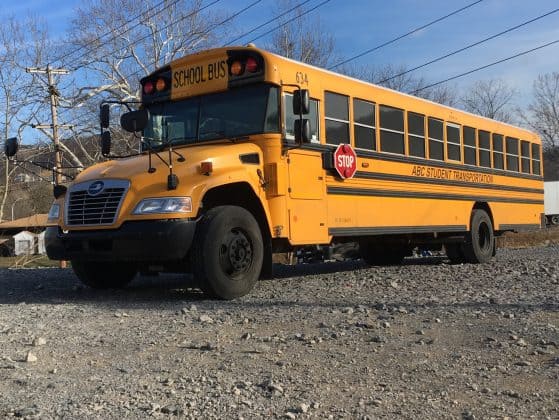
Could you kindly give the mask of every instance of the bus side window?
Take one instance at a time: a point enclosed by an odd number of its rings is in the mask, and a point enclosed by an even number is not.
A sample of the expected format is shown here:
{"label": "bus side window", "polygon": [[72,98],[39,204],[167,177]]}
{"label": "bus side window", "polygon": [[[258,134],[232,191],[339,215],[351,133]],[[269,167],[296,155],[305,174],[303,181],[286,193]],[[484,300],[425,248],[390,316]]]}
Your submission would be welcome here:
{"label": "bus side window", "polygon": [[496,169],[504,169],[503,136],[498,134],[492,134],[493,152],[493,167]]}
{"label": "bus side window", "polygon": [[429,118],[428,121],[429,150],[429,155],[430,159],[439,160],[444,160],[444,149],[443,126],[443,121],[433,118]]}
{"label": "bus side window", "polygon": [[[286,93],[283,97],[284,123],[285,131],[285,136],[287,140],[293,141],[295,140],[294,129],[294,123],[296,119],[299,119],[299,115],[293,114],[293,95]],[[310,114],[302,116],[310,121],[311,131],[311,143],[319,143],[318,114],[318,101],[314,99],[310,99]]]}
{"label": "bus side window", "polygon": [[471,127],[465,126],[463,128],[464,150],[464,163],[468,165],[477,165],[476,152],[475,129]]}
{"label": "bus side window", "polygon": [[521,140],[521,169],[522,173],[526,173],[529,174],[530,172],[530,143],[527,141]]}
{"label": "bus side window", "polygon": [[446,127],[447,133],[447,159],[454,161],[461,161],[461,140],[460,135],[461,131],[460,126],[452,123],[447,123]]}
{"label": "bus side window", "polygon": [[480,130],[478,131],[479,135],[479,166],[484,167],[491,168],[491,158],[490,137],[490,133],[486,131]]}
{"label": "bus side window", "polygon": [[519,172],[519,140],[516,138],[506,137],[506,162],[507,170],[512,171]]}
{"label": "bus side window", "polygon": [[531,145],[532,149],[532,173],[535,175],[541,175],[541,169],[540,146],[537,144],[533,144]]}
{"label": "bus side window", "polygon": [[355,147],[370,150],[376,150],[376,135],[375,112],[375,104],[373,103],[355,98],[353,101],[354,136]]}
{"label": "bus side window", "polygon": [[411,112],[407,112],[408,122],[408,141],[409,155],[412,156],[426,158],[425,147],[425,115],[418,114]]}
{"label": "bus side window", "polygon": [[325,91],[325,115],[326,137],[326,143],[335,145],[341,143],[350,144],[349,129],[349,99],[347,96]]}
{"label": "bus side window", "polygon": [[380,113],[380,150],[385,152],[401,154],[405,154],[404,135],[404,110],[399,109],[383,105],[380,105],[379,109]]}

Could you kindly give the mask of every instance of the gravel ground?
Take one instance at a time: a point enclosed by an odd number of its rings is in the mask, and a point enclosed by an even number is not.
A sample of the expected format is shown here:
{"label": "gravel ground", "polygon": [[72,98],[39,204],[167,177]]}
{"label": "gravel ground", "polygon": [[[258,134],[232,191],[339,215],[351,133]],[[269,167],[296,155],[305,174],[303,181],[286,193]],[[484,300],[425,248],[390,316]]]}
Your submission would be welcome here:
{"label": "gravel ground", "polygon": [[80,286],[70,269],[0,270],[0,417],[36,418],[246,418],[459,418],[468,419],[559,418],[559,246],[516,250],[500,250],[494,263],[481,265],[449,265],[444,258],[409,259],[404,266],[369,268],[358,262],[276,267],[276,279],[261,282],[251,295],[231,302],[207,301],[180,276],[139,277],[125,290],[97,291]]}

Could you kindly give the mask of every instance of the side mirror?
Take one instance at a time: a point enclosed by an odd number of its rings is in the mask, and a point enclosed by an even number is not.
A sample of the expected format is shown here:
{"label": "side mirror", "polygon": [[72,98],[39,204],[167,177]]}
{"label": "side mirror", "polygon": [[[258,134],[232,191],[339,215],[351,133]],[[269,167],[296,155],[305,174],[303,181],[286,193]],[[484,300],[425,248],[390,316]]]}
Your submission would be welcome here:
{"label": "side mirror", "polygon": [[110,153],[111,147],[111,133],[108,131],[104,131],[101,135],[101,147],[102,155],[107,157]]}
{"label": "side mirror", "polygon": [[299,119],[294,121],[294,127],[295,141],[300,144],[305,143],[310,143],[311,134],[310,121],[307,119]]}
{"label": "side mirror", "polygon": [[108,104],[102,104],[100,107],[100,124],[102,129],[106,129],[109,127],[110,123],[110,105]]}
{"label": "side mirror", "polygon": [[310,110],[310,104],[309,91],[306,89],[300,89],[295,91],[293,97],[293,113],[296,115],[304,115],[309,114]]}
{"label": "side mirror", "polygon": [[122,128],[127,131],[132,133],[137,132],[143,130],[146,126],[148,122],[149,118],[149,111],[146,109],[140,109],[140,110],[128,112],[122,115],[120,121]]}
{"label": "side mirror", "polygon": [[13,137],[14,138],[8,138],[5,143],[5,155],[8,157],[12,157],[16,155],[19,146],[17,138]]}

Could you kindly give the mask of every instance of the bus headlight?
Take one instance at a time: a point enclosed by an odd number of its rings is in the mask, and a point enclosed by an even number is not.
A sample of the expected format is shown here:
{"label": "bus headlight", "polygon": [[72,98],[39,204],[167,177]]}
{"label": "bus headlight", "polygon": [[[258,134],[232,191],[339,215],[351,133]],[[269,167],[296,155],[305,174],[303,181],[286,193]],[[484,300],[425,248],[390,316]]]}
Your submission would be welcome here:
{"label": "bus headlight", "polygon": [[132,214],[137,215],[164,213],[188,213],[192,211],[192,206],[191,197],[164,197],[160,198],[146,198],[139,202]]}
{"label": "bus headlight", "polygon": [[58,221],[60,214],[60,205],[57,203],[53,203],[50,209],[48,214],[47,219],[50,222],[54,222]]}

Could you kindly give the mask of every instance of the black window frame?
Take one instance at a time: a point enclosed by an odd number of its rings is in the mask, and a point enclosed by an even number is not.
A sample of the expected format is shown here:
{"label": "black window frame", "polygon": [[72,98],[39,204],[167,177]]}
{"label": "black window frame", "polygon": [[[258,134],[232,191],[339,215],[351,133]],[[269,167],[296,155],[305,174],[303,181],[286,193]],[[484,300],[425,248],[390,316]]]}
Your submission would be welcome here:
{"label": "black window frame", "polygon": [[[427,155],[426,150],[426,138],[425,121],[426,117],[424,114],[408,111],[406,116],[407,120],[408,128],[407,133],[408,149],[408,155],[421,158],[426,158]],[[422,123],[417,126],[421,128],[420,132],[412,132],[412,125],[410,122],[410,117],[416,117],[421,118]],[[422,144],[422,154],[420,155],[413,153],[417,149],[411,144],[418,142]]]}
{"label": "black window frame", "polygon": [[[428,117],[428,129],[429,151],[429,159],[431,160],[444,161],[445,144],[444,143],[444,120],[433,117]],[[441,139],[431,136],[435,134],[434,131],[435,131],[434,126],[432,129],[432,123],[440,124],[440,133]],[[434,144],[440,149],[440,158],[433,156]],[[438,127],[436,131],[439,131]]]}
{"label": "black window frame", "polygon": [[[376,150],[376,118],[377,104],[374,102],[366,100],[359,98],[353,98],[352,102],[353,108],[353,121],[354,147],[359,149],[368,150]],[[360,103],[372,106],[372,121],[373,125],[369,125],[361,121],[357,120],[356,104]],[[363,132],[367,132],[372,133],[372,137],[369,137],[372,141],[371,147],[363,147],[360,145],[358,143]]]}
{"label": "black window frame", "polygon": [[[462,135],[461,125],[454,123],[446,122],[446,159],[450,161],[457,162],[461,162],[462,160],[461,146],[462,142],[461,133]],[[450,141],[450,129],[456,130],[458,134],[458,142],[454,141]],[[452,156],[450,155],[457,151],[458,152],[458,156]]]}
{"label": "black window frame", "polygon": [[[478,140],[478,166],[488,168],[492,168],[492,161],[491,138],[491,132],[484,130],[477,130],[478,134],[477,138]],[[485,164],[485,159],[487,159],[487,164]]]}
{"label": "black window frame", "polygon": [[[350,130],[350,123],[349,106],[350,108],[349,96],[330,91],[324,91],[324,104],[325,110],[324,114],[325,118],[325,143],[331,145],[336,145],[344,143],[348,145],[351,141]],[[329,108],[328,104],[333,102],[328,100],[329,97],[334,98],[346,98],[347,114],[345,119],[338,117],[344,117],[344,115],[333,115],[339,113],[332,107]],[[333,129],[339,131],[341,127],[345,133],[345,138],[339,137],[341,139],[329,141],[329,131],[331,134]],[[330,113],[333,109],[334,113]]]}
{"label": "black window frame", "polygon": [[[394,107],[389,105],[379,104],[379,128],[380,140],[379,149],[381,152],[401,155],[405,155],[405,112],[403,109]],[[383,115],[385,110],[390,111],[396,111],[401,113],[401,131],[396,128],[383,127]],[[395,144],[402,147],[397,148],[392,147]]]}
{"label": "black window frame", "polygon": [[[492,133],[491,138],[491,142],[493,158],[493,169],[505,170],[505,160],[504,139],[504,135],[497,133]],[[498,147],[496,147],[496,143],[501,145]]]}
{"label": "black window frame", "polygon": [[506,156],[506,170],[513,172],[520,172],[519,153],[519,149],[520,145],[519,143],[519,139],[514,137],[506,136],[505,139],[506,150],[505,148]]}
{"label": "black window frame", "polygon": [[[476,128],[468,126],[463,126],[462,132],[463,146],[464,165],[476,166],[478,165],[477,146],[476,137],[477,139],[477,132]],[[470,137],[473,141],[470,145]],[[473,163],[471,158],[473,155]]]}

